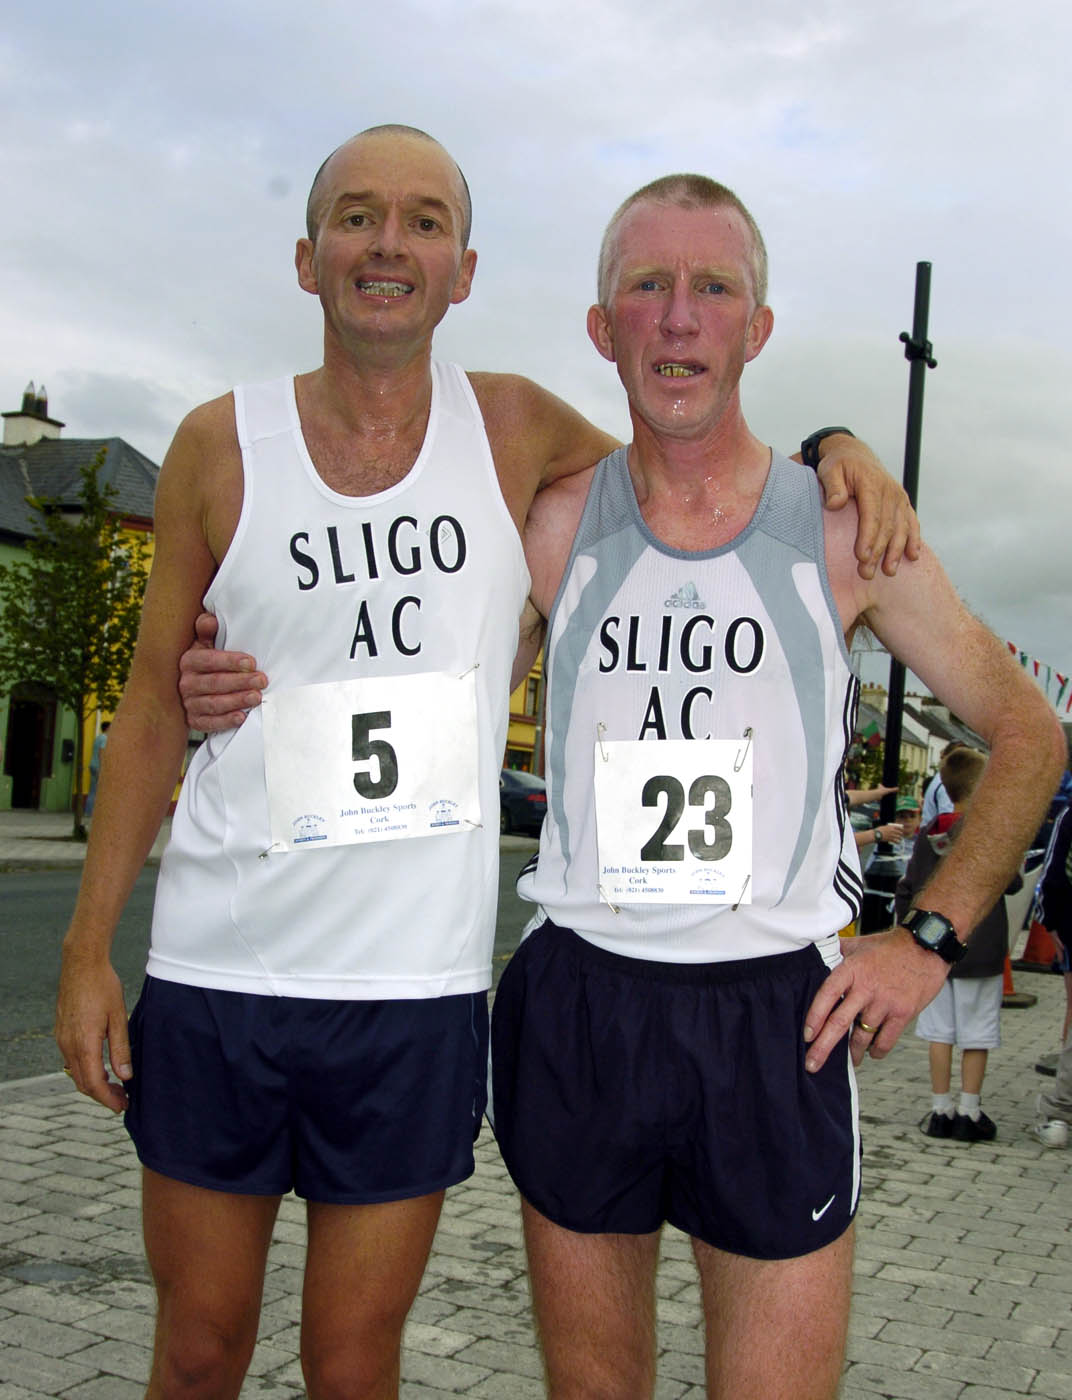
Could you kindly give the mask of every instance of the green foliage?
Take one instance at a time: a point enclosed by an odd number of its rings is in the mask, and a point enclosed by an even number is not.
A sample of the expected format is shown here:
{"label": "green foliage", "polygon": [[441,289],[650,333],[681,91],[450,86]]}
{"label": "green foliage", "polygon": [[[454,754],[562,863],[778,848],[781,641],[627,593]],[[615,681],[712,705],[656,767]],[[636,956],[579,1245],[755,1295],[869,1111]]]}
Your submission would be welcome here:
{"label": "green foliage", "polygon": [[91,463],[82,468],[78,511],[64,510],[58,500],[30,498],[29,503],[39,516],[34,534],[26,543],[27,558],[0,568],[0,688],[10,690],[15,683],[31,681],[48,687],[77,716],[75,819],[75,835],[84,835],[81,818],[84,729],[92,708],[115,709],[129,673],[148,571],[145,536],[125,534],[114,509],[115,489],[100,484],[99,476],[106,456],[103,449]]}
{"label": "green foliage", "polygon": [[[851,766],[856,779],[856,785],[865,789],[877,787],[883,783],[884,742],[873,747],[866,745],[854,745],[853,758]],[[921,775],[909,769],[903,759],[899,762],[899,792],[904,793],[914,792]]]}

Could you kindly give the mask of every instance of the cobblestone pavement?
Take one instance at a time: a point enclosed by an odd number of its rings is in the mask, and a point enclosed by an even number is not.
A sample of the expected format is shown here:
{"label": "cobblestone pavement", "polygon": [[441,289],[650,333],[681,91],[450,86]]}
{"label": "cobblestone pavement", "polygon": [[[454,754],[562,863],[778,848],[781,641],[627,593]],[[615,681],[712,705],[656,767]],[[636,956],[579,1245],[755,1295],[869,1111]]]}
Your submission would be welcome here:
{"label": "cobblestone pavement", "polygon": [[[865,1152],[851,1337],[842,1400],[1005,1400],[1012,1395],[1072,1400],[1072,1152],[1042,1149],[1026,1132],[1041,1081],[1032,1069],[1039,1052],[1055,1048],[1063,1009],[1063,984],[1057,976],[1018,973],[1017,990],[1036,993],[1037,1006],[1003,1012],[1004,1047],[992,1056],[983,1103],[1000,1128],[996,1143],[965,1145],[924,1139],[917,1127],[928,1106],[926,1047],[909,1034],[884,1062],[868,1062],[859,1073]],[[120,1122],[76,1094],[62,1074],[0,1086],[0,1400],[134,1400],[142,1395],[150,1357],[153,1299],[139,1236],[138,1164]],[[402,1395],[409,1400],[455,1395],[524,1400],[544,1394],[531,1328],[516,1200],[487,1129],[478,1143],[476,1176],[450,1193],[432,1256],[406,1335]],[[258,1347],[242,1395],[272,1400],[303,1395],[297,1351],[304,1227],[301,1203],[289,1197],[281,1209],[270,1257]],[[686,1239],[668,1230],[659,1271],[659,1400],[698,1400],[702,1395],[702,1336],[695,1275]],[[0,828],[0,861],[9,835]]]}
{"label": "cobblestone pavement", "polygon": [[[1055,1041],[1063,1002],[1061,978],[1020,973],[1017,988],[1038,993],[1037,1007],[1004,1012],[1005,1046],[993,1056],[984,1104],[1000,1126],[996,1143],[964,1145],[925,1139],[916,1126],[927,1106],[925,1046],[910,1036],[883,1063],[869,1062],[860,1073],[865,1159],[852,1329],[843,1400],[903,1397],[921,1400],[1001,1400],[1012,1395],[1072,1400],[1072,1153],[1042,1149],[1026,1132],[1039,1082],[1032,1068],[1037,1053]],[[132,1400],[141,1395],[149,1364],[153,1301],[139,1235],[138,1166],[121,1124],[76,1094],[62,1075],[0,1086],[0,1400]],[[402,1394],[412,1400],[459,1394],[524,1400],[544,1393],[531,1331],[516,1202],[493,1142],[485,1130],[473,1179],[450,1193],[427,1274],[407,1330]],[[259,1343],[242,1396],[274,1400],[303,1395],[296,1351],[304,1229],[301,1204],[290,1197],[283,1204],[272,1245]],[[667,1231],[659,1274],[659,1398],[702,1396],[702,1349],[697,1286],[686,1240]]]}

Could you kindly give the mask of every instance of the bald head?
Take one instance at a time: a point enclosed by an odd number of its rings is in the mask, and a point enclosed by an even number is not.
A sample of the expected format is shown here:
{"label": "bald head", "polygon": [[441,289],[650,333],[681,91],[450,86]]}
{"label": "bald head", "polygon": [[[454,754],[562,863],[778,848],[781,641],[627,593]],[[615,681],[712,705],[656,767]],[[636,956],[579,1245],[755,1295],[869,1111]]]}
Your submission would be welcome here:
{"label": "bald head", "polygon": [[365,129],[335,149],[323,162],[316,173],[308,196],[306,214],[307,236],[314,242],[325,210],[326,194],[330,184],[332,162],[343,152],[349,152],[369,138],[394,137],[424,142],[439,149],[450,163],[457,178],[457,193],[461,214],[461,249],[467,249],[471,232],[472,210],[469,188],[461,169],[441,144],[424,131],[404,124],[382,124]]}

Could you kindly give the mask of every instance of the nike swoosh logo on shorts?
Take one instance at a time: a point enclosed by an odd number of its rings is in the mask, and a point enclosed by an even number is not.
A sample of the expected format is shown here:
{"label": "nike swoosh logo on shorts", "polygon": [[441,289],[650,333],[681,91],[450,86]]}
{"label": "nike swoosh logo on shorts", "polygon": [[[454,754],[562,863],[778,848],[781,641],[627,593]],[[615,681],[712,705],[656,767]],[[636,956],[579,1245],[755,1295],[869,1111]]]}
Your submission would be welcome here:
{"label": "nike swoosh logo on shorts", "polygon": [[821,1208],[812,1210],[812,1216],[813,1222],[819,1221],[833,1203],[836,1198],[836,1192]]}

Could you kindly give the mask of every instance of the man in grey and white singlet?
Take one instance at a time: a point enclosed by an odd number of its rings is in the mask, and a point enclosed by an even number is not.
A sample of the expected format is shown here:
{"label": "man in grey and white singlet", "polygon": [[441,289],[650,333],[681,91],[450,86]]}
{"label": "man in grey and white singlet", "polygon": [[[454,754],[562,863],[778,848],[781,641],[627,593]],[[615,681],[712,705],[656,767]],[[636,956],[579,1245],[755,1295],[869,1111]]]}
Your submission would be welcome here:
{"label": "man in grey and white singlet", "polygon": [[[606,230],[588,331],[599,353],[614,363],[629,399],[633,444],[537,496],[524,536],[532,580],[531,644],[545,631],[547,811],[537,862],[518,883],[540,912],[498,986],[491,1031],[496,1138],[522,1197],[534,1301],[552,1396],[636,1400],[655,1388],[654,1285],[660,1227],[668,1220],[692,1236],[706,1321],[707,1393],[722,1400],[831,1400],[839,1384],[848,1314],[859,1161],[853,1062],[888,1053],[907,1021],[933,997],[977,922],[1008,882],[1051,794],[1063,756],[1063,739],[1048,706],[998,642],[962,605],[933,554],[865,580],[854,567],[852,511],[824,512],[811,475],[753,437],[740,408],[739,379],[771,335],[764,246],[753,218],[733,193],[701,176],[666,176],[627,199]],[[839,946],[837,932],[858,912],[861,883],[841,776],[859,691],[846,648],[864,623],[991,746],[991,759],[958,843],[899,927]]]}

